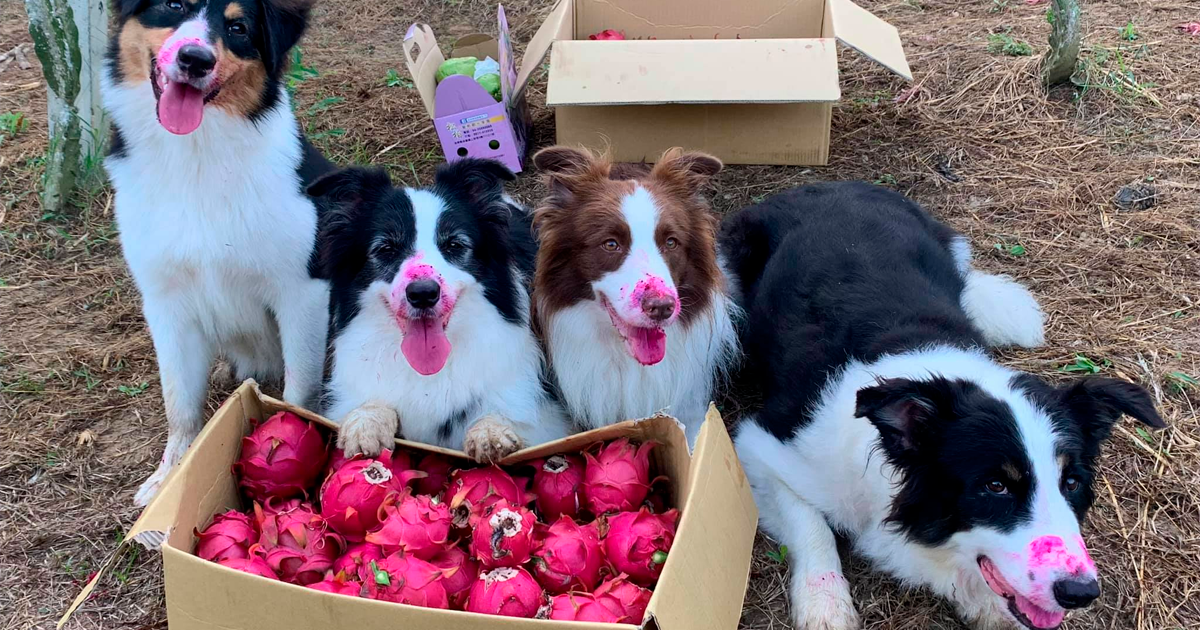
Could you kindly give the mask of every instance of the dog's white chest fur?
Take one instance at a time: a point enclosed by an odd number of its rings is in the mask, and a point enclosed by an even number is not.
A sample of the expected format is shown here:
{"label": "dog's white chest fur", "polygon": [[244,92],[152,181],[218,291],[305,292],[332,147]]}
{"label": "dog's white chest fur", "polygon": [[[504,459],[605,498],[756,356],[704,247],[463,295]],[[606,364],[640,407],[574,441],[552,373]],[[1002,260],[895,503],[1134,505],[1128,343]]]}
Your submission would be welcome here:
{"label": "dog's white chest fur", "polygon": [[684,423],[690,443],[698,435],[717,379],[736,357],[738,347],[731,311],[735,307],[724,293],[714,292],[710,306],[686,328],[678,324],[668,329],[666,354],[660,363],[645,367],[631,357],[604,309],[595,301],[579,302],[548,317],[546,334],[548,349],[562,398],[571,416],[586,428],[597,428],[625,420],[643,418],[659,412],[667,413]]}
{"label": "dog's white chest fur", "polygon": [[296,169],[302,159],[301,146],[293,118],[273,110],[256,124],[210,107],[199,130],[187,136],[174,136],[157,124],[148,82],[135,87],[108,87],[108,105],[126,141],[125,156],[111,156],[106,165],[116,191],[115,211],[125,257],[141,292],[151,300],[171,302],[180,310],[177,316],[194,318],[212,340],[221,343],[237,337],[277,336],[270,313],[280,301],[296,298],[285,293],[298,282],[308,281],[308,263],[316,239],[316,211],[301,191]]}

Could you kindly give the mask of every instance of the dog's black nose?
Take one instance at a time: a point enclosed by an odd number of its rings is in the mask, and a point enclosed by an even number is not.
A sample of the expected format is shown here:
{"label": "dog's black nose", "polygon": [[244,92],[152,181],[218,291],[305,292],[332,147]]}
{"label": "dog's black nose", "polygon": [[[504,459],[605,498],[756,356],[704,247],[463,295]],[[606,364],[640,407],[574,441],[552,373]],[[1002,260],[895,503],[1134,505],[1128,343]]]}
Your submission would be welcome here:
{"label": "dog's black nose", "polygon": [[181,47],[177,54],[176,61],[180,69],[190,78],[200,78],[209,74],[216,65],[216,58],[212,51],[199,45],[190,44]]}
{"label": "dog's black nose", "polygon": [[1083,608],[1091,604],[1100,594],[1099,582],[1095,579],[1066,579],[1056,581],[1053,585],[1053,593],[1058,604],[1065,609],[1076,609]]}
{"label": "dog's black nose", "polygon": [[437,304],[440,297],[440,286],[435,280],[418,280],[409,284],[406,288],[406,298],[408,302],[413,308],[420,309],[424,309],[431,308]]}

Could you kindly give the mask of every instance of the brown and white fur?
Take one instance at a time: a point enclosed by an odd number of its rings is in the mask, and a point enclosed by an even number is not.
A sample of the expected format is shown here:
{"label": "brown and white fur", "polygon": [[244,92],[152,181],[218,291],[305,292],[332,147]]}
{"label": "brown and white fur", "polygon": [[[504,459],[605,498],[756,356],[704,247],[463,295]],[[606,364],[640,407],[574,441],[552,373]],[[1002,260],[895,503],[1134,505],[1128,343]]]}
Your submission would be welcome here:
{"label": "brown and white fur", "polygon": [[655,165],[614,165],[606,158],[568,147],[550,147],[533,158],[550,190],[534,216],[539,245],[534,281],[535,323],[545,343],[557,394],[575,421],[587,429],[666,411],[684,424],[690,442],[694,441],[713,395],[714,386],[739,355],[734,322],[738,310],[730,296],[730,283],[717,257],[716,219],[701,191],[723,164],[711,155],[669,149]]}
{"label": "brown and white fur", "polygon": [[158,468],[137,491],[135,502],[146,505],[202,427],[210,366],[219,355],[228,358],[237,376],[284,381],[284,399],[300,405],[314,402],[321,382],[328,318],[329,288],[310,268],[317,233],[318,211],[303,189],[317,174],[331,167],[302,136],[281,81],[287,53],[302,34],[310,8],[306,0],[115,0],[117,24],[111,38],[103,84],[104,103],[113,123],[113,144],[105,165],[115,190],[115,213],[124,255],[143,300],[143,311],[156,350],[167,422],[166,445]]}

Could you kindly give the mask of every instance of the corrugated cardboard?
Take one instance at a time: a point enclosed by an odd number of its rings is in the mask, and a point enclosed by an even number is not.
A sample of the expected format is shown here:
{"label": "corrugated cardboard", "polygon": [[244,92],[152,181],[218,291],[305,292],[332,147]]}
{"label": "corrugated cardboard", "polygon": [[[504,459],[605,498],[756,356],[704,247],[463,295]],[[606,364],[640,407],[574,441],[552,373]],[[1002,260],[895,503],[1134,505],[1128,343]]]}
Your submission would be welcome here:
{"label": "corrugated cardboard", "polygon": [[[550,53],[547,104],[556,109],[557,143],[607,150],[617,161],[652,161],[673,145],[703,150],[733,164],[827,164],[832,105],[840,100],[836,42],[846,45],[910,81],[912,76],[896,29],[849,0],[759,0],[741,3],[724,0],[560,0],[526,50],[523,72]],[[588,35],[607,29],[622,31],[626,41],[589,41]]]}
{"label": "corrugated cardboard", "polygon": [[[218,409],[156,497],[129,531],[122,548],[134,541],[162,553],[168,621],[171,630],[396,630],[529,630],[563,628],[579,630],[632,629],[634,625],[557,622],[510,618],[429,609],[329,594],[228,569],[193,556],[194,529],[206,525],[217,512],[241,507],[231,467],[252,419],[262,419],[283,408],[330,427],[328,420],[262,395],[256,384],[248,380]],[[733,630],[740,617],[758,516],[749,487],[719,413],[711,407],[691,455],[681,428],[676,420],[663,415],[614,425],[515,453],[502,463],[511,464],[560,452],[576,451],[596,442],[623,436],[660,443],[651,453],[657,470],[669,475],[673,496],[682,513],[676,538],[641,627],[665,630]],[[60,629],[111,568],[123,549],[119,549],[80,594],[59,623]],[[463,453],[399,440],[404,447],[464,458]]]}
{"label": "corrugated cardboard", "polygon": [[467,157],[493,159],[503,163],[514,172],[522,172],[530,120],[522,81],[515,66],[507,19],[502,7],[498,7],[498,36],[474,34],[460,38],[454,44],[449,58],[474,57],[480,60],[490,57],[500,65],[501,98],[499,102],[469,76],[450,76],[438,84],[436,77],[437,70],[447,57],[443,55],[431,30],[426,24],[412,24],[405,35],[403,45],[406,66],[433,123],[447,161],[453,162]]}

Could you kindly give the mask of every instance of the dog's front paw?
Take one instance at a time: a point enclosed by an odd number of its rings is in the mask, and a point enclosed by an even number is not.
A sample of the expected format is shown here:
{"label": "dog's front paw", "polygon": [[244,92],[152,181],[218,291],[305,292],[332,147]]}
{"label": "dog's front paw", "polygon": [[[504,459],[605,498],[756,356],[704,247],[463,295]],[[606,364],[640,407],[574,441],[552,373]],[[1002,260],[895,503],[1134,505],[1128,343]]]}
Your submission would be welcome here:
{"label": "dog's front paw", "polygon": [[796,630],[857,630],[862,626],[854,606],[847,581],[840,573],[832,572],[811,576],[793,576],[791,612]]}
{"label": "dog's front paw", "polygon": [[136,506],[145,508],[156,495],[174,467],[183,457],[194,438],[194,434],[180,435],[168,435],[168,441],[158,467],[155,471],[139,488],[135,494],[134,501]]}
{"label": "dog's front paw", "polygon": [[354,409],[343,418],[339,428],[337,444],[347,456],[361,453],[369,457],[375,457],[383,450],[393,447],[399,421],[397,412],[392,408],[382,403],[368,402]]}
{"label": "dog's front paw", "polygon": [[524,446],[523,440],[514,432],[510,424],[502,417],[494,414],[482,417],[466,432],[463,449],[468,456],[481,463],[490,463],[495,462],[520,449]]}

